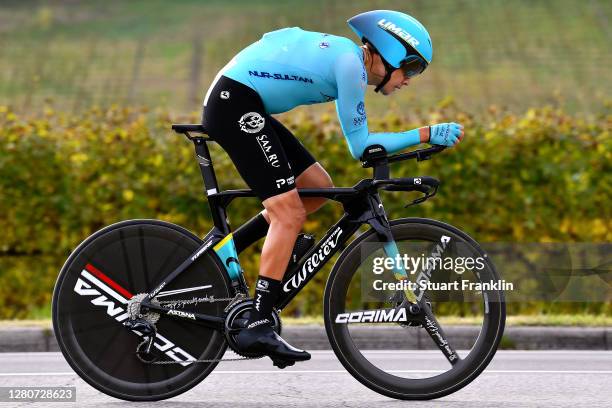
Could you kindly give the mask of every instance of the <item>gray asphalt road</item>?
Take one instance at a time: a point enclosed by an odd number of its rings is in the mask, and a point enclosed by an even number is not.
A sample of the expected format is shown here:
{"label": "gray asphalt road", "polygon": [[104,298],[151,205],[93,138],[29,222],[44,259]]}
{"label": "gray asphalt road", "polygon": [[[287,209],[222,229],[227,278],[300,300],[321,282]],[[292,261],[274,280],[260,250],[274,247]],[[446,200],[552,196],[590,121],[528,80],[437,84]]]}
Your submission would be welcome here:
{"label": "gray asphalt road", "polygon": [[[312,360],[284,370],[275,369],[268,359],[223,363],[207,378],[192,390],[173,399],[155,403],[156,407],[373,407],[381,406],[477,407],[612,407],[612,351],[499,351],[485,372],[468,386],[449,396],[433,401],[414,402],[398,401],[376,394],[357,382],[344,370],[331,351],[314,351]],[[60,353],[2,353],[0,357],[0,386],[77,386],[77,403],[37,403],[43,407],[58,406],[144,406],[124,402],[104,395],[83,382],[69,367]],[[396,370],[396,375],[413,376],[423,367],[435,367],[439,358],[438,351],[401,352],[375,352],[374,357],[379,366]],[[35,406],[31,403],[11,406]],[[229,352],[227,357],[235,356]]]}

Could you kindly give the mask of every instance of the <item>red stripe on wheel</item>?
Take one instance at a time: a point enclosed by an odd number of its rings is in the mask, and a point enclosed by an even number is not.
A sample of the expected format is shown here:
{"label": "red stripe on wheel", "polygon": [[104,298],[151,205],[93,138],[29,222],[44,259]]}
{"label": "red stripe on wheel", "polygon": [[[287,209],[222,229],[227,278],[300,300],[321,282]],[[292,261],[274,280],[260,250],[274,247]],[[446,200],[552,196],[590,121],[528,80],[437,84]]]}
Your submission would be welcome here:
{"label": "red stripe on wheel", "polygon": [[94,275],[106,283],[122,295],[127,299],[131,299],[133,295],[128,291],[121,286],[91,264],[87,264],[85,267],[86,270]]}

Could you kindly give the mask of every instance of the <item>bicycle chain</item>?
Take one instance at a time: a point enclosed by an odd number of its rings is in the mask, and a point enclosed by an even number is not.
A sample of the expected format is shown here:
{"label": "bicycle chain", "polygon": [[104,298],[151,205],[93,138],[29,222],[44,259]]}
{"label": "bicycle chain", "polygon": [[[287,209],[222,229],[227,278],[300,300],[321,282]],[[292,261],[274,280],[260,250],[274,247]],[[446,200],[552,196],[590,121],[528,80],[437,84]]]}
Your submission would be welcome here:
{"label": "bicycle chain", "polygon": [[[224,302],[225,301],[229,302],[224,310],[226,311],[234,304],[246,298],[246,295],[240,293],[235,296],[230,298],[220,298],[216,299],[212,296],[208,297],[179,300],[159,301],[159,305],[171,305],[183,307],[188,304]],[[266,356],[250,357],[245,357],[221,359],[200,359],[184,361],[165,360],[148,362],[142,359],[137,350],[136,355],[142,362],[149,364],[158,365],[181,364],[186,362],[193,363],[216,363],[224,361],[232,361],[253,360],[262,358]],[[148,341],[148,339],[144,339],[141,343],[138,344],[137,349],[145,345]]]}
{"label": "bicycle chain", "polygon": [[[173,364],[194,363],[215,363],[227,361],[234,361],[251,360],[260,359],[266,356],[250,357],[245,357],[221,359],[201,359],[182,361],[167,360],[147,362],[143,360],[136,351],[136,356],[144,363],[155,365],[168,365]],[[139,347],[143,346],[149,340],[145,339],[137,346]]]}
{"label": "bicycle chain", "polygon": [[188,304],[207,303],[211,303],[225,301],[231,302],[232,300],[236,299],[236,296],[229,298],[219,298],[217,299],[212,296],[207,297],[187,299],[175,300],[163,301],[159,301],[159,305],[174,305],[176,309],[179,304],[181,308]]}

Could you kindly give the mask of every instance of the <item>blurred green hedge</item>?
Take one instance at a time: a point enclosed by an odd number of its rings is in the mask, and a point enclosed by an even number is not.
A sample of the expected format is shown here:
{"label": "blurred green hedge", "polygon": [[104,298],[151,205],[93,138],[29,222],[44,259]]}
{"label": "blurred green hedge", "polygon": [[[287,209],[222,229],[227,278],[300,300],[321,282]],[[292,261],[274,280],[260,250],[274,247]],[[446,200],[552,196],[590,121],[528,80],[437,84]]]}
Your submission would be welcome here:
{"label": "blurred green hedge", "polygon": [[[197,116],[171,119],[167,112],[127,107],[94,108],[77,116],[47,108],[40,115],[21,117],[5,106],[0,106],[0,304],[0,318],[24,317],[48,304],[53,284],[63,260],[81,240],[103,226],[127,218],[158,218],[183,225],[202,237],[211,228],[211,221],[203,191],[203,186],[191,143],[169,130],[171,121],[194,121]],[[383,200],[391,218],[406,216],[425,216],[439,219],[465,230],[481,242],[612,242],[612,139],[610,135],[612,116],[572,116],[552,107],[535,108],[519,115],[493,107],[478,119],[451,106],[425,112],[416,111],[407,116],[392,114],[369,123],[372,131],[399,131],[427,124],[453,120],[465,125],[466,137],[462,144],[420,164],[404,162],[392,167],[392,176],[431,175],[443,181],[438,196],[422,205],[403,209],[410,198],[401,193],[384,193]],[[329,172],[337,186],[348,186],[371,175],[349,156],[334,113],[330,111],[316,117],[302,112],[281,118]],[[319,314],[326,273],[318,275],[286,312],[297,314]],[[225,189],[245,187],[227,156],[218,146],[213,146],[211,152],[221,187]],[[307,222],[305,229],[320,236],[343,212],[337,204],[328,204]],[[235,228],[263,208],[256,199],[245,199],[229,207],[230,221]],[[249,279],[256,275],[260,243],[240,256]],[[589,310],[590,305],[564,305],[562,311]]]}

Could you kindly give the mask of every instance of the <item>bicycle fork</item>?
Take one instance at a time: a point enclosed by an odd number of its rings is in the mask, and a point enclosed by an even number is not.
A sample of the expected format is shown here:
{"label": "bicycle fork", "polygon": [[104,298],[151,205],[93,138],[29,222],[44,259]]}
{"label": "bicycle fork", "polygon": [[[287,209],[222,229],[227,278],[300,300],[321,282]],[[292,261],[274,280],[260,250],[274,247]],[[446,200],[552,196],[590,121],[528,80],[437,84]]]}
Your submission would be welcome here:
{"label": "bicycle fork", "polygon": [[[368,219],[368,223],[376,232],[380,241],[384,243],[383,247],[386,257],[398,260],[401,258],[398,248],[393,236],[382,202],[378,193],[368,196],[372,218]],[[405,269],[401,267],[400,262],[393,262],[393,273],[395,278],[399,281],[409,281],[409,276]],[[403,291],[408,301],[415,306],[419,300],[414,292],[408,288]],[[416,309],[414,311],[419,312]]]}
{"label": "bicycle fork", "polygon": [[[457,364],[460,360],[456,351],[450,344],[445,333],[430,308],[425,304],[427,300],[423,299],[424,291],[417,286],[416,293],[409,289],[403,291],[409,304],[404,305],[410,314],[422,321],[423,327],[432,338],[438,347],[445,355],[448,361],[453,365]],[[367,221],[377,233],[379,240],[384,243],[383,248],[386,256],[399,259],[399,250],[392,234],[390,226],[380,198],[378,194],[370,194],[369,199],[370,209],[369,216]],[[394,262],[394,276],[399,281],[408,280],[408,274],[399,262]],[[418,276],[415,283],[420,283],[429,281],[431,271],[423,270]],[[447,236],[442,236],[441,240],[444,245],[440,251],[442,252],[449,240]],[[404,307],[403,302],[398,307]]]}

